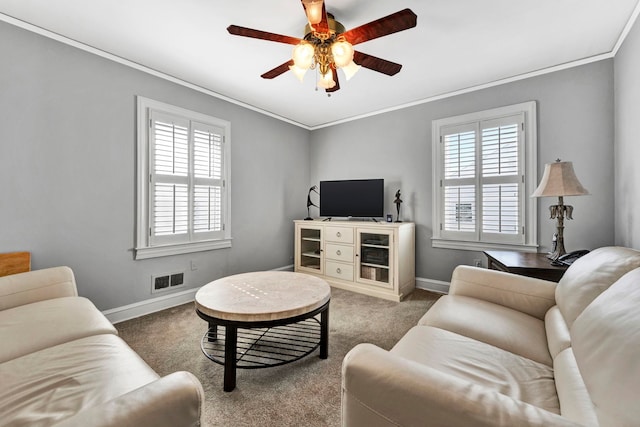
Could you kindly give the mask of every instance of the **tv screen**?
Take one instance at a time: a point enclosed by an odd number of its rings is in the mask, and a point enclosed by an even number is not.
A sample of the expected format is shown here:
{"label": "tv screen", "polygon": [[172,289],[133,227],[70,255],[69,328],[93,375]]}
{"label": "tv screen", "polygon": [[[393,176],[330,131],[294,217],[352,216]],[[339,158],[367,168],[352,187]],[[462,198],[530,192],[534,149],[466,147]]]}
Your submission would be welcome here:
{"label": "tv screen", "polygon": [[320,181],[320,216],[325,217],[364,217],[378,218],[384,216],[384,179],[364,179],[360,180]]}

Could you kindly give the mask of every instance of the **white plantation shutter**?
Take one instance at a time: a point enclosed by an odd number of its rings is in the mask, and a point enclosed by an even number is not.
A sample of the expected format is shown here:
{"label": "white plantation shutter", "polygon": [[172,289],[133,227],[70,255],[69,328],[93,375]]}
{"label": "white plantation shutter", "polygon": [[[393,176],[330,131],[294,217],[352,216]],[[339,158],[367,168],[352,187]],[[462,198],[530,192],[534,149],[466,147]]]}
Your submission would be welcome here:
{"label": "white plantation shutter", "polygon": [[230,128],[228,122],[140,97],[138,103],[139,125],[138,158],[138,225],[136,259],[227,247],[231,245],[228,223],[229,206],[228,185],[229,170],[227,165],[229,156],[227,137]]}
{"label": "white plantation shutter", "polygon": [[476,228],[476,158],[477,134],[474,125],[470,126],[460,126],[448,129],[443,137],[444,161],[444,179],[443,183],[444,197],[444,231],[474,233]]}
{"label": "white plantation shutter", "polygon": [[151,189],[151,201],[150,205],[151,227],[150,235],[152,243],[184,242],[189,240],[189,121],[153,111],[151,115],[150,149]]}
{"label": "white plantation shutter", "polygon": [[223,165],[223,129],[196,123],[193,129],[194,151],[194,193],[193,226],[194,233],[207,233],[214,238],[223,231],[222,204],[223,181],[222,177]]}
{"label": "white plantation shutter", "polygon": [[524,184],[521,178],[522,174],[520,164],[519,147],[522,143],[523,116],[519,115],[496,120],[482,122],[482,150],[481,154],[482,166],[482,174],[481,178],[483,199],[482,206],[482,233],[491,233],[515,235],[520,234],[521,227],[520,223],[521,219],[520,199],[522,192],[520,186]]}
{"label": "white plantation shutter", "polygon": [[[531,149],[526,146],[526,113],[534,115],[535,104],[527,103],[525,111],[512,108],[512,114],[503,113],[511,107],[434,121],[434,140],[438,142],[434,149],[434,239],[436,247],[453,247],[463,249],[474,249],[482,246],[452,246],[445,243],[440,246],[439,240],[454,240],[462,242],[485,242],[505,245],[527,245],[534,239],[534,230],[527,232],[533,222],[525,217],[534,209],[526,210],[532,204],[527,202],[525,190],[527,177],[534,176],[525,172],[526,156],[530,155],[535,159],[535,151],[531,154]],[[526,104],[519,104],[518,109]]]}

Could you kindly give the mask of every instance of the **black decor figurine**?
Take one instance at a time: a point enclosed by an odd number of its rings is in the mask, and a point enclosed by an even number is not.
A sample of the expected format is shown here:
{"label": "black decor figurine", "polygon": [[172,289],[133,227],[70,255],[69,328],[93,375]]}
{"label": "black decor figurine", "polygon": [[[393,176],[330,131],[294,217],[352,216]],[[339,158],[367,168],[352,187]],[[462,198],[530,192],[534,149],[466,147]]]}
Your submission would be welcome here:
{"label": "black decor figurine", "polygon": [[307,220],[313,220],[313,219],[310,215],[310,207],[312,206],[319,207],[313,203],[311,199],[311,193],[314,192],[319,195],[319,193],[317,190],[317,186],[315,185],[309,189],[307,200],[307,208],[308,214],[307,218],[304,219]]}
{"label": "black decor figurine", "polygon": [[400,206],[402,202],[401,198],[401,192],[402,191],[398,190],[395,195],[395,198],[394,203],[396,204],[397,210],[397,217],[395,222],[398,223],[402,222],[400,219]]}

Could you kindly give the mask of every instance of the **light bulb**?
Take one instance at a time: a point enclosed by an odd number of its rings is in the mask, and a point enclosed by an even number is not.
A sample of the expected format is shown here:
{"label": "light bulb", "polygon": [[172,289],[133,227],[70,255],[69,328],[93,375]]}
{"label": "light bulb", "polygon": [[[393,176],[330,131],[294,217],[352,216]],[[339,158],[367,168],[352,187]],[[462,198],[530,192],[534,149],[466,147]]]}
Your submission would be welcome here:
{"label": "light bulb", "polygon": [[339,41],[332,44],[331,47],[334,62],[337,67],[342,67],[346,66],[351,63],[353,59],[354,51],[353,46],[349,43],[345,41]]}
{"label": "light bulb", "polygon": [[303,41],[294,47],[292,58],[296,66],[297,67],[305,70],[310,68],[313,62],[315,51],[313,47],[310,43]]}

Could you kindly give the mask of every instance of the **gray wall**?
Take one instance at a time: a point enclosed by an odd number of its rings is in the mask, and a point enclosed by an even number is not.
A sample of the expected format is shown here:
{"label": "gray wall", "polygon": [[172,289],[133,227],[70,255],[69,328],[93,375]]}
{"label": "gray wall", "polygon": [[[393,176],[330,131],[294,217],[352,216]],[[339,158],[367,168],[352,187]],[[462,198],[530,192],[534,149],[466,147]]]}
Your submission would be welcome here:
{"label": "gray wall", "polygon": [[[395,213],[393,198],[396,189],[402,189],[403,201],[401,216],[417,224],[416,249],[417,277],[448,281],[455,266],[459,264],[471,264],[474,258],[484,259],[482,253],[431,248],[432,226],[432,190],[431,121],[436,119],[533,100],[538,101],[538,176],[542,177],[543,165],[558,158],[573,162],[577,175],[585,187],[592,192],[590,196],[565,198],[565,203],[575,206],[574,219],[565,223],[565,246],[568,251],[583,248],[594,248],[613,243],[614,229],[613,179],[614,175],[613,145],[614,135],[613,60],[598,62],[465,94],[314,131],[311,135],[311,163],[310,184],[317,184],[320,180],[382,177],[386,182],[386,212]],[[558,199],[544,198],[538,202],[539,242],[543,251],[549,250],[551,237],[555,230],[555,221],[548,219],[548,207]]]}
{"label": "gray wall", "polygon": [[616,133],[615,156],[616,167],[615,184],[615,240],[616,244],[640,249],[640,169],[639,165],[640,153],[640,77],[640,23],[636,22],[615,58],[615,96],[616,118],[615,127]]}
{"label": "gray wall", "polygon": [[[237,272],[276,268],[292,264],[293,242],[292,220],[306,216],[306,196],[309,166],[309,131],[299,128],[46,38],[0,22],[0,218],[0,252],[23,250],[32,251],[34,269],[67,264],[75,270],[80,294],[89,297],[101,310],[118,307],[154,297],[151,293],[151,275],[185,270],[186,288],[194,288],[219,277]],[[143,96],[231,121],[232,153],[232,226],[233,248],[138,261],[133,260],[135,209],[135,95]],[[195,260],[199,270],[190,271],[190,260]]]}

